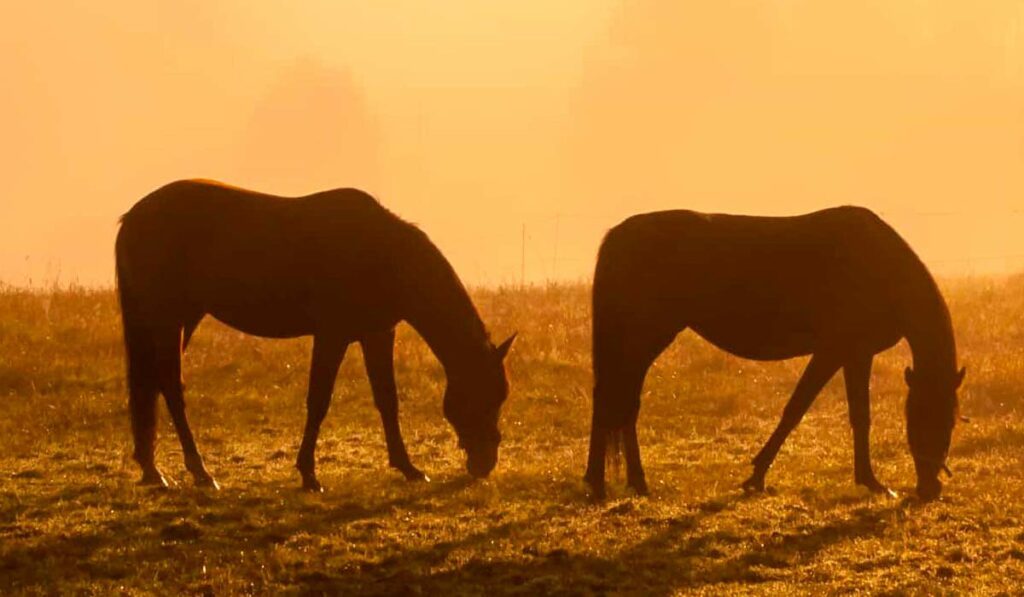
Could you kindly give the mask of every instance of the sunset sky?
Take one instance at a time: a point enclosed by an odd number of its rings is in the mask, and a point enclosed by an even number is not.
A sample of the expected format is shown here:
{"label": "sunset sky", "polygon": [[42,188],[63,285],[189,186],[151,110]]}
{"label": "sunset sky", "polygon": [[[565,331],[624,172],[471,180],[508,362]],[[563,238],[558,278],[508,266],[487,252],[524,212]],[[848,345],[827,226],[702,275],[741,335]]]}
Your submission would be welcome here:
{"label": "sunset sky", "polygon": [[839,3],[809,0],[670,2],[602,0],[479,2],[470,0],[373,2],[236,0],[111,1],[11,3],[0,23],[0,156],[4,182],[0,195],[0,282],[36,285],[54,280],[110,285],[117,217],[147,192],[178,178],[204,177],[280,194],[299,195],[334,187],[358,186],[427,231],[470,284],[519,282],[524,225],[526,281],[588,278],[603,231],[634,212],[673,208],[772,215],[794,214],[848,202],[872,207],[904,235],[933,269],[946,275],[1024,270],[1024,1],[875,0]]}

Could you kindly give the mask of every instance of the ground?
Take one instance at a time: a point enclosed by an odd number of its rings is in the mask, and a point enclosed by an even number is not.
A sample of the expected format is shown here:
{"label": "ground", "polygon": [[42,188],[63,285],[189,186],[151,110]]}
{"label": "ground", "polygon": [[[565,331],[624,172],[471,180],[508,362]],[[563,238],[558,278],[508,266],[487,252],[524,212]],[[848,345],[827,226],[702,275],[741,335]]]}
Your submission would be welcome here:
{"label": "ground", "polygon": [[244,336],[211,320],[203,322],[185,359],[189,415],[208,466],[223,486],[219,493],[193,488],[166,413],[161,418],[158,461],[177,486],[164,491],[139,486],[131,454],[117,300],[110,289],[0,290],[0,593],[254,594],[614,594],[879,592],[884,593],[1018,593],[1024,580],[1024,277],[944,280],[967,377],[961,395],[962,413],[971,420],[958,426],[950,459],[953,472],[940,503],[920,504],[912,497],[915,473],[905,442],[903,369],[910,361],[905,344],[876,358],[872,381],[872,449],[877,476],[900,493],[896,499],[871,495],[853,484],[852,445],[840,375],[832,381],[784,447],[769,475],[766,495],[745,496],[739,489],[751,459],[774,427],[805,360],[759,364],[726,355],[686,332],[653,366],[645,387],[639,429],[651,496],[632,497],[621,480],[611,481],[609,500],[592,504],[582,484],[590,416],[589,287],[584,284],[474,291],[474,299],[497,340],[521,332],[508,361],[512,392],[503,414],[500,465],[485,482],[469,482],[453,433],[440,414],[444,372],[410,328],[400,328],[396,357],[403,430],[414,462],[433,478],[430,483],[410,483],[387,466],[383,437],[357,347],[348,352],[317,452],[325,494],[302,494],[293,464],[303,423],[309,340],[273,341]]}

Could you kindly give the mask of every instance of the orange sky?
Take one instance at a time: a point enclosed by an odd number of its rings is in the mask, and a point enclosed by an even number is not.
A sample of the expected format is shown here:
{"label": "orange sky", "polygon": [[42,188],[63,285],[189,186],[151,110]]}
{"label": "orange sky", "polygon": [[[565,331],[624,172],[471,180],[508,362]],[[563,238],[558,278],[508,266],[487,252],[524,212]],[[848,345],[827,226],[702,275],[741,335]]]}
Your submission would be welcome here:
{"label": "orange sky", "polygon": [[258,0],[72,1],[11,4],[0,24],[0,154],[4,183],[0,196],[0,280],[17,284],[76,279],[87,284],[110,284],[116,218],[145,193],[175,178],[206,177],[281,194],[301,194],[338,186],[362,186],[402,216],[423,225],[470,283],[519,281],[522,226],[526,226],[526,277],[530,280],[588,277],[602,232],[630,213],[675,207],[759,214],[791,214],[842,203],[864,204],[881,212],[939,273],[965,273],[1024,269],[1024,3],[1017,1],[876,0],[827,4],[813,0],[670,2],[599,0],[498,3],[462,1],[301,2]]}

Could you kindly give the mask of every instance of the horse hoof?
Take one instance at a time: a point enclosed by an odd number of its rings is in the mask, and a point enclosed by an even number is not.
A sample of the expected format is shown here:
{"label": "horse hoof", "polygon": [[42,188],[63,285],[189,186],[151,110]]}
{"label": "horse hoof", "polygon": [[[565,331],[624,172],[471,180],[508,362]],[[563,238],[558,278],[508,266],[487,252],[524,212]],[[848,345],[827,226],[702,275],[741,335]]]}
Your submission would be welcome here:
{"label": "horse hoof", "polygon": [[157,470],[144,472],[142,477],[138,483],[139,485],[150,486],[164,489],[169,488],[169,484],[165,477]]}
{"label": "horse hoof", "polygon": [[208,489],[214,491],[219,491],[221,488],[218,482],[211,476],[207,475],[206,477],[198,478],[195,479],[196,486],[204,489]]}
{"label": "horse hoof", "polygon": [[604,501],[606,497],[606,491],[604,483],[597,483],[585,478],[584,480],[590,491],[590,498],[592,502],[598,503]]}
{"label": "horse hoof", "polygon": [[753,476],[742,483],[742,490],[747,493],[764,493],[765,491],[764,479]]}
{"label": "horse hoof", "polygon": [[628,483],[628,486],[632,488],[637,496],[648,496],[650,492],[646,483],[643,479],[639,481],[631,482]]}
{"label": "horse hoof", "polygon": [[866,481],[857,481],[858,484],[863,486],[868,489],[869,492],[876,494],[880,494],[890,498],[897,498],[898,494],[881,483],[876,479],[873,478]]}
{"label": "horse hoof", "polygon": [[302,486],[302,490],[306,492],[313,493],[323,493],[324,489],[322,485],[315,479],[309,480],[304,480]]}
{"label": "horse hoof", "polygon": [[412,466],[407,468],[399,468],[400,472],[404,475],[405,479],[410,482],[430,482],[430,478],[421,471]]}
{"label": "horse hoof", "polygon": [[869,491],[872,493],[881,495],[887,498],[896,499],[900,496],[893,490],[883,485],[879,484],[876,486],[868,487]]}

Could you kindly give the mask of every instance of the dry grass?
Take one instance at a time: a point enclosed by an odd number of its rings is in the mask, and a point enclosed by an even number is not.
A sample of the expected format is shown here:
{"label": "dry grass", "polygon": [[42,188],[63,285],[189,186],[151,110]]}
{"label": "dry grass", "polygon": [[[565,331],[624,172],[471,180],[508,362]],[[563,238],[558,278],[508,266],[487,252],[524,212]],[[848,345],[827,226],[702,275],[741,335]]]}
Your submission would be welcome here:
{"label": "dry grass", "polygon": [[[944,500],[927,506],[869,495],[852,484],[852,448],[840,378],[832,382],[784,448],[769,476],[769,494],[747,498],[736,488],[750,471],[748,463],[775,424],[803,362],[755,363],[730,357],[689,334],[683,334],[650,371],[641,416],[641,440],[653,496],[633,499],[615,482],[610,501],[596,505],[586,501],[582,483],[589,418],[589,289],[578,286],[476,292],[477,303],[498,338],[516,328],[522,333],[509,361],[513,392],[502,419],[505,439],[497,472],[487,482],[467,483],[452,433],[441,417],[442,371],[421,341],[406,327],[400,332],[397,359],[404,431],[414,461],[435,481],[411,485],[386,466],[385,446],[357,349],[349,352],[319,446],[320,477],[329,490],[324,495],[302,495],[293,465],[302,423],[309,340],[271,341],[245,337],[210,320],[202,325],[186,359],[190,415],[209,467],[225,488],[217,494],[194,489],[184,473],[176,440],[165,415],[161,424],[159,462],[180,485],[166,492],[140,488],[130,451],[119,324],[113,292],[66,289],[43,293],[0,289],[0,593],[308,593],[544,594],[780,592],[1015,593],[1024,585],[1024,278],[954,280],[945,284],[968,374],[961,403],[973,422],[958,428]],[[913,491],[913,469],[904,441],[902,369],[909,357],[903,346],[877,358],[873,379],[873,452],[878,476],[905,495]]]}

